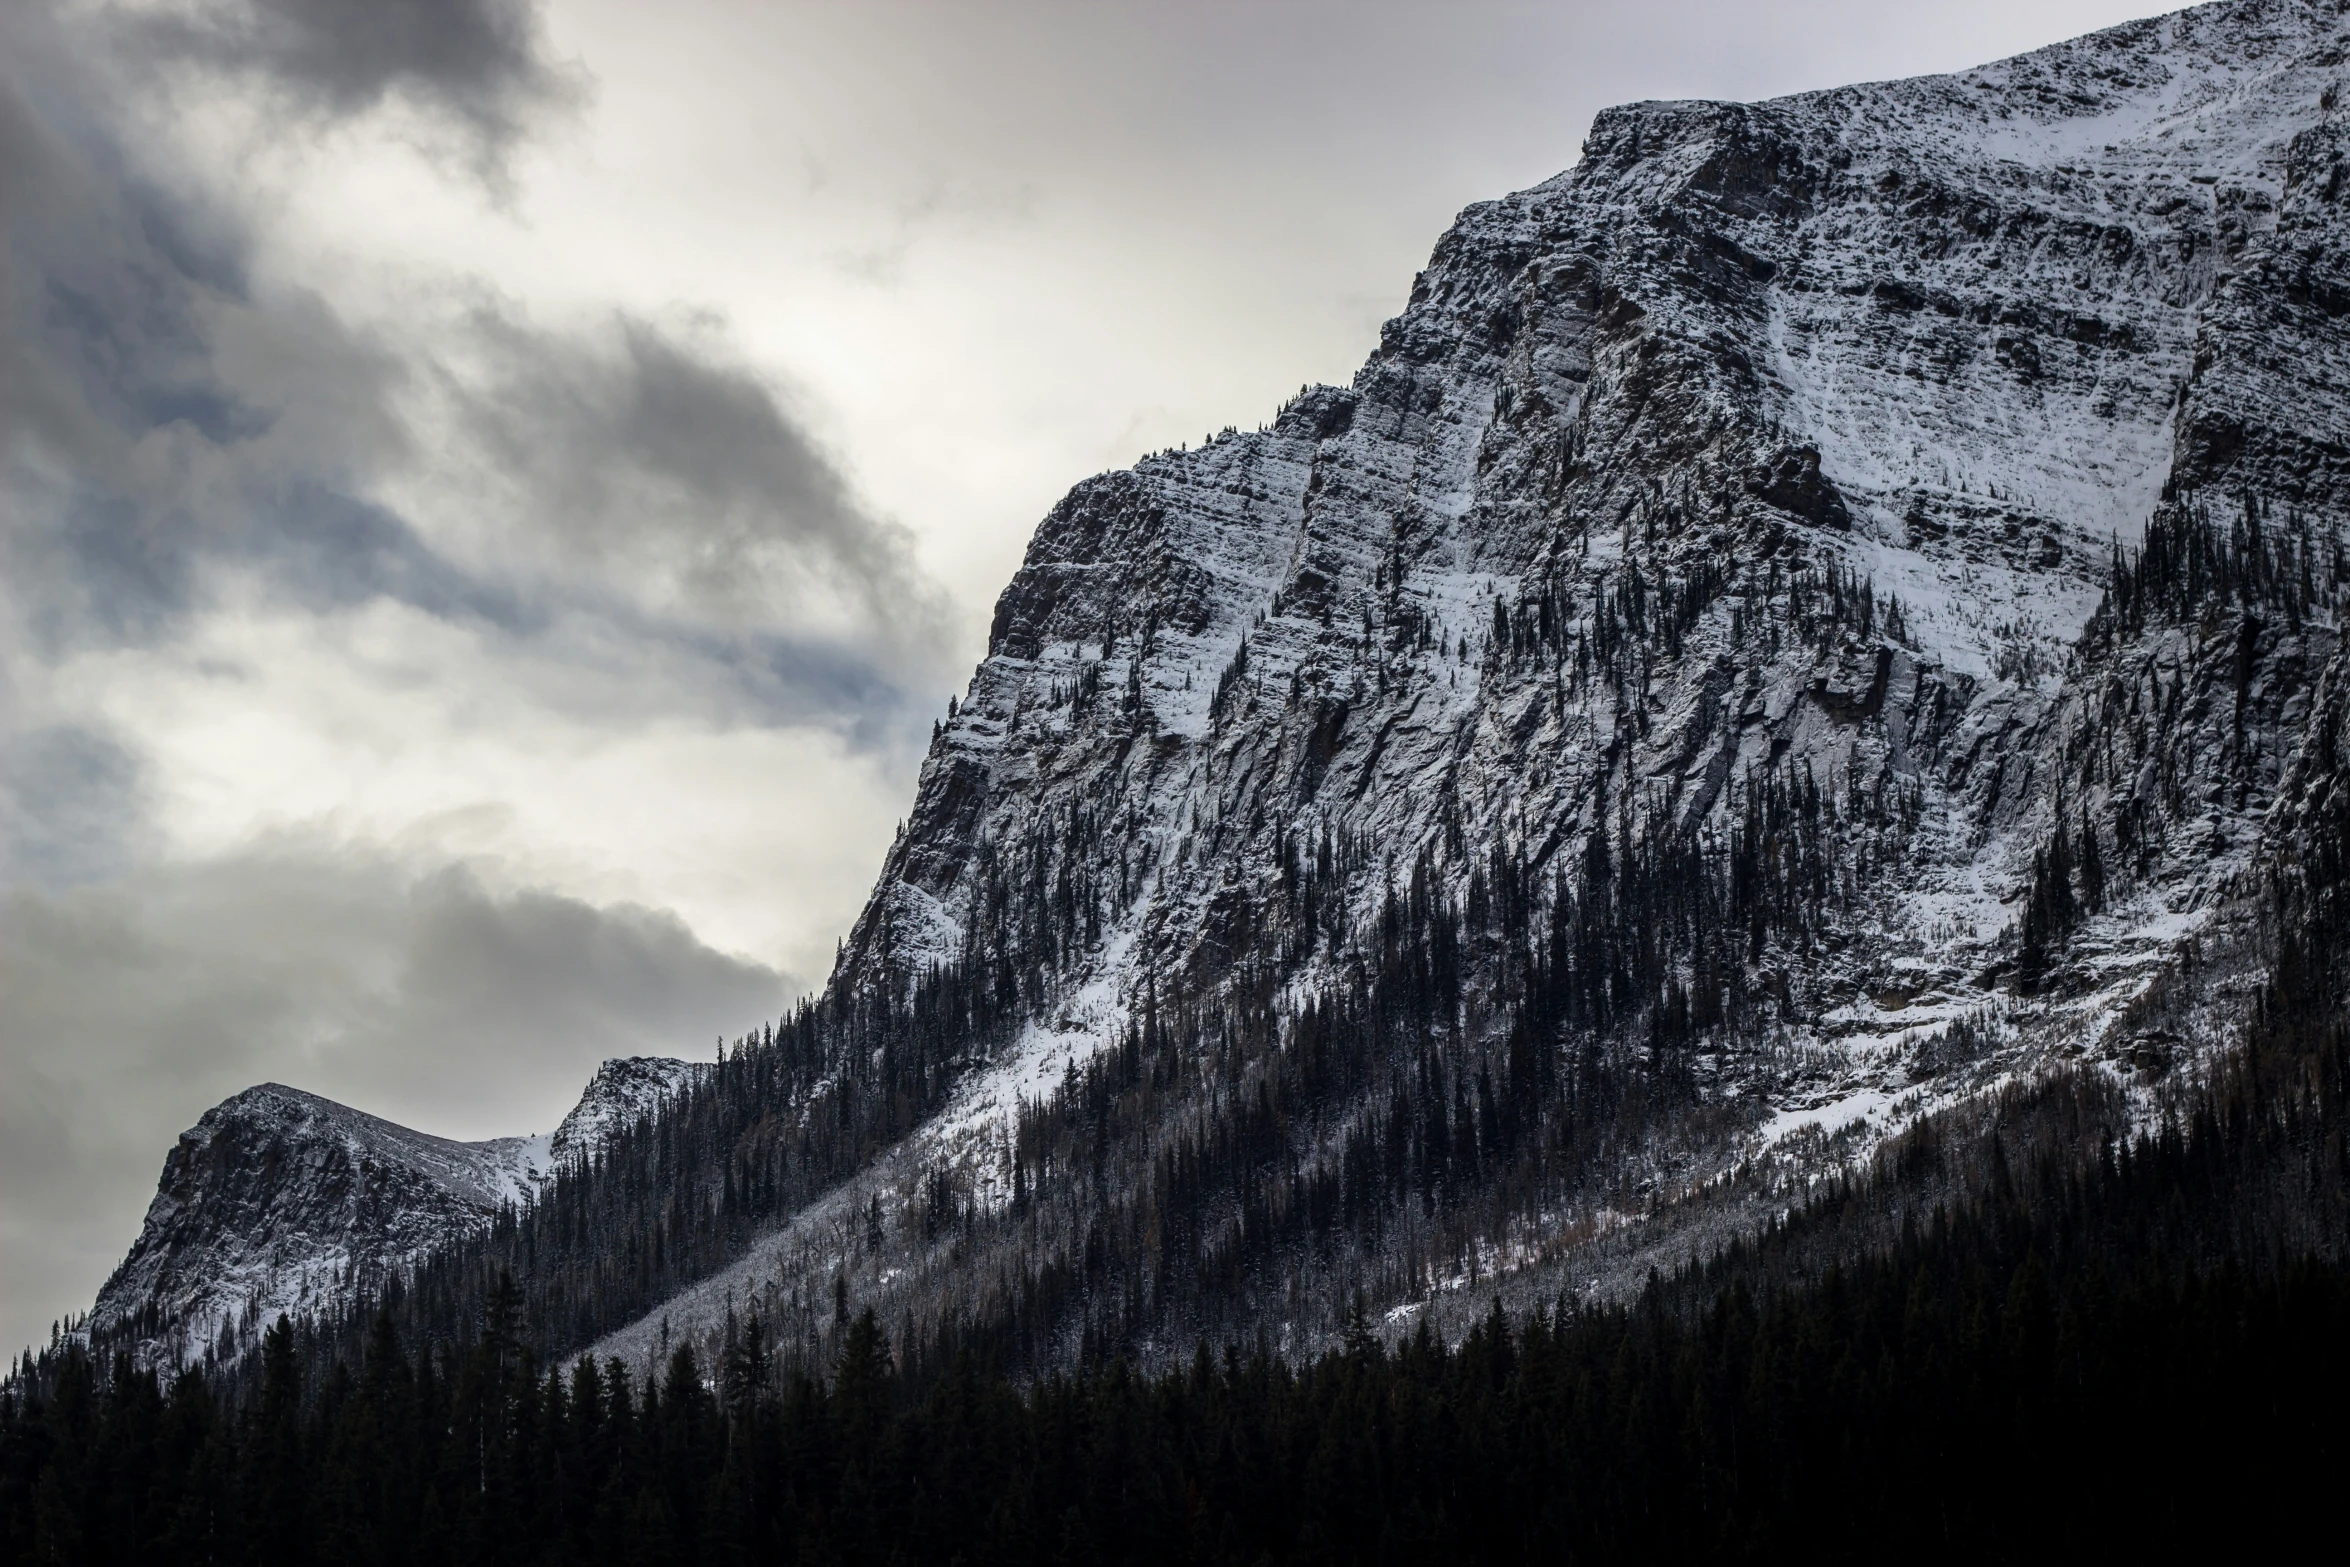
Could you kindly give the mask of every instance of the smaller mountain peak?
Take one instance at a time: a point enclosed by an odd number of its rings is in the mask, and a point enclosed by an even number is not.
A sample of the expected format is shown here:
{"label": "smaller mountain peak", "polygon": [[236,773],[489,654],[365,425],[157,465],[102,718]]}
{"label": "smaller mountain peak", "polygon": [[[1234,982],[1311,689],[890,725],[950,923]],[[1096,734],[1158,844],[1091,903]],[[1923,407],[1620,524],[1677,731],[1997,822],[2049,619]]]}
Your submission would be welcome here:
{"label": "smaller mountain peak", "polygon": [[621,1057],[603,1061],[555,1133],[464,1143],[423,1133],[298,1088],[270,1081],[244,1089],[207,1110],[170,1150],[141,1234],[95,1304],[90,1323],[96,1332],[135,1335],[134,1352],[149,1363],[178,1365],[211,1353],[234,1359],[280,1314],[344,1305],[448,1240],[491,1223],[501,1209],[527,1206],[566,1161],[582,1161],[712,1069],[709,1064],[659,1057]]}
{"label": "smaller mountain peak", "polygon": [[314,1094],[274,1082],[265,1082],[245,1089],[226,1098],[210,1114],[243,1114],[266,1113],[282,1115],[309,1112],[341,1110],[347,1108]]}
{"label": "smaller mountain peak", "polygon": [[663,1057],[621,1057],[608,1059],[599,1066],[576,1105],[551,1136],[551,1156],[557,1165],[592,1157],[603,1145],[667,1100],[689,1088],[712,1069],[710,1064]]}

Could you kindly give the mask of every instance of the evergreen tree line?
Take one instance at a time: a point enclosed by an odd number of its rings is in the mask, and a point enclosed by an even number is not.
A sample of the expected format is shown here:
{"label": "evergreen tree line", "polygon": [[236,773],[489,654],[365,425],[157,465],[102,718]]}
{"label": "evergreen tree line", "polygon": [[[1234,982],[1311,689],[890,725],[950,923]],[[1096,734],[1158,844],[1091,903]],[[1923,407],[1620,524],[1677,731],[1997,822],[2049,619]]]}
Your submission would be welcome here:
{"label": "evergreen tree line", "polygon": [[2190,624],[2231,607],[2278,612],[2295,632],[2313,612],[2338,610],[2343,589],[2350,584],[2350,553],[2339,531],[2294,508],[2279,519],[2272,504],[2247,491],[2223,521],[2200,493],[2165,493],[2135,551],[2115,544],[2108,587],[2081,638],[2085,652],[2123,644],[2162,624]]}
{"label": "evergreen tree line", "polygon": [[2121,885],[2155,876],[2167,848],[2195,852],[2182,838],[2215,802],[2243,812],[2279,783],[2292,749],[2306,739],[2284,716],[2318,674],[2301,659],[2298,640],[2312,624],[2337,629],[2350,579],[2350,556],[2339,534],[2294,511],[2282,517],[2249,493],[2223,521],[2199,495],[2166,498],[2134,552],[2115,548],[2109,585],[2074,654],[2074,685],[2052,782],[2048,835],[2033,855],[2026,898],[2013,932],[2017,980],[2027,992],[2044,986],[2060,966],[2067,940]]}
{"label": "evergreen tree line", "polygon": [[[239,1402],[196,1369],[165,1387],[151,1371],[69,1350],[48,1386],[0,1393],[0,1562],[481,1563],[790,1560],[814,1562],[1225,1562],[2016,1558],[2253,1543],[2321,1526],[2350,1446],[2338,1414],[2350,1386],[2350,1276],[2341,1248],[2350,1175],[2350,1032],[2278,986],[2248,1053],[2165,1127],[2084,1160],[2058,1149],[2016,1171],[1996,1137],[1988,1177],[1957,1199],[1908,1216],[1882,1249],[1813,1267],[1806,1244],[1884,1194],[1849,1181],[1762,1235],[1617,1307],[1562,1299],[1512,1319],[1499,1306],[1455,1347],[1419,1327],[1396,1338],[1354,1309],[1343,1345],[1299,1365],[1239,1342],[1152,1377],[1117,1361],[1023,1385],[967,1347],[944,1365],[911,1364],[868,1311],[848,1323],[829,1367],[782,1368],[753,1318],[709,1366],[683,1345],[651,1381],[615,1361],[546,1368],[529,1348],[521,1291],[502,1280],[464,1340],[412,1351],[382,1311],[357,1356],[305,1356],[290,1322],[267,1334],[255,1396]],[[1886,1159],[1886,1188],[1944,1155],[1924,1128]]]}
{"label": "evergreen tree line", "polygon": [[1486,668],[1508,676],[1549,669],[1580,691],[1594,676],[1620,689],[1645,679],[1644,666],[1661,656],[1666,663],[1681,660],[1686,638],[1713,604],[1728,594],[1740,594],[1730,622],[1730,645],[1767,661],[1791,645],[1825,657],[1850,645],[1873,646],[1881,639],[1906,646],[1911,638],[1898,595],[1878,595],[1871,582],[1833,559],[1820,563],[1771,559],[1744,573],[1716,558],[1699,557],[1678,573],[1661,570],[1652,578],[1630,559],[1587,590],[1552,580],[1512,600],[1496,599],[1482,655]]}
{"label": "evergreen tree line", "polygon": [[[1334,949],[1341,975],[1292,1010],[1277,1003],[1271,969],[1200,997],[1153,989],[1128,1034],[1023,1113],[1010,1153],[1019,1254],[1008,1276],[978,1286],[979,1309],[916,1325],[926,1359],[941,1360],[963,1345],[1023,1369],[1147,1348],[1162,1356],[1186,1334],[1236,1332],[1267,1314],[1338,1312],[1355,1289],[1385,1301],[1414,1298],[1463,1271],[1475,1277],[1483,1240],[1589,1204],[1639,1205],[1645,1141],[1702,1106],[1713,1054],[1796,1004],[1777,977],[1855,895],[1867,856],[1889,857],[1915,800],[1899,791],[1843,794],[1795,767],[1751,779],[1737,827],[1712,851],[1629,813],[1590,839],[1575,866],[1543,869],[1510,843],[1478,858],[1458,899],[1441,831],[1367,921]],[[1326,840],[1285,854],[1296,911],[1330,906],[1318,884],[1362,849]]]}

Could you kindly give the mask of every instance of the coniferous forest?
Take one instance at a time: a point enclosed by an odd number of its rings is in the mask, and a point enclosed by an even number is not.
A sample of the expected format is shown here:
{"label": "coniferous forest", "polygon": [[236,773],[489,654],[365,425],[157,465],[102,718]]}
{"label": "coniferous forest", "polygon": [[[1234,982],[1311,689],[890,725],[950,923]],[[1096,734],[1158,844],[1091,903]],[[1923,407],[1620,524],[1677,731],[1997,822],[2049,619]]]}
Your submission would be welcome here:
{"label": "coniferous forest", "polygon": [[[681,1345],[652,1382],[614,1362],[542,1367],[527,1347],[520,1291],[500,1286],[470,1341],[414,1348],[383,1312],[356,1361],[304,1354],[290,1324],[269,1331],[251,1397],[68,1351],[56,1376],[0,1398],[0,1562],[1184,1562],[1943,1558],[2016,1559],[2249,1540],[2335,1490],[2350,1450],[2350,1266],[2285,1237],[2340,1225],[2350,1182],[2350,1033],[2272,1001],[2254,1046],[2173,1125],[2095,1156],[2014,1169],[1997,1149],[1980,1189],[1905,1220],[1891,1246],[1806,1273],[1795,1258],[1871,1192],[1843,1181],[1765,1235],[1616,1307],[1495,1312],[1455,1347],[1354,1316],[1342,1347],[1295,1366],[1260,1345],[1200,1345],[1189,1367],[1140,1376],[1122,1363],[1020,1384],[967,1351],[946,1367],[909,1373],[870,1311],[848,1322],[827,1375],[782,1368],[756,1319],[743,1322],[717,1365]],[[1914,1145],[1893,1151],[1889,1169],[1934,1156]]]}

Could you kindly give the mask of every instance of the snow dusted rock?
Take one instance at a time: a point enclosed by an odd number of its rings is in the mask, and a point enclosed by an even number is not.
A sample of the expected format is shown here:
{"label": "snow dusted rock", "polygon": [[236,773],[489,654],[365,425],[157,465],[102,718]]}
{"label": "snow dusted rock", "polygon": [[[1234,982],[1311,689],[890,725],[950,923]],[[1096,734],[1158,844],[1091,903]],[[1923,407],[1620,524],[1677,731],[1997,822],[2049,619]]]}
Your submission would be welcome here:
{"label": "snow dusted rock", "polygon": [[[1307,388],[1271,422],[1081,483],[1047,515],[995,613],[988,653],[930,750],[912,812],[834,975],[832,998],[911,998],[944,973],[1013,1021],[970,1045],[955,1103],[869,1173],[795,1216],[729,1270],[604,1343],[621,1352],[714,1324],[744,1298],[820,1303],[849,1282],[884,1314],[985,1308],[978,1280],[1056,1246],[1134,1322],[1220,1257],[1250,1256],[1249,1298],[1328,1308],[1321,1281],[1519,1265],[1785,1143],[1863,1145],[1905,1117],[2066,1060],[2100,1061],[2133,1093],[2228,1037],[2260,959],[2238,900],[2275,842],[2270,807],[2311,743],[2319,677],[2338,663],[2350,486],[2350,27],[2334,4],[2228,0],[1959,73],[1747,103],[1642,103],[1601,113],[1571,171],[1460,216],[1351,386]],[[1267,1162],[1210,1189],[1193,1131],[1279,1078],[1300,1018],[1377,1014],[1383,984],[1442,1004],[1342,1091],[1313,1086],[1247,1128]],[[1119,1122],[1111,1086],[1066,1117],[1088,1133],[1030,1168],[1028,1112],[1081,1070],[1158,1018],[1178,1035],[1226,1008],[1273,1022],[1220,1035],[1188,1075],[1147,1067],[1156,1123]],[[1250,1251],[1289,1211],[1362,1195],[1363,1170],[1410,1193],[1360,1238]],[[1506,1138],[1468,1178],[1455,1150],[1546,1093],[1545,1146],[1612,1150],[1577,1173]],[[931,1248],[884,1239],[891,1215],[933,1214],[945,1170],[979,1216]],[[1583,1120],[1612,1095],[1627,1109],[1611,1142]]]}
{"label": "snow dusted rock", "polygon": [[466,1143],[430,1136],[300,1090],[269,1083],[246,1090],[208,1111],[171,1151],[137,1241],[98,1298],[88,1326],[98,1336],[131,1335],[145,1355],[164,1364],[198,1360],[209,1350],[232,1356],[277,1317],[346,1302],[452,1236],[486,1225],[502,1207],[526,1205],[564,1163],[592,1157],[607,1141],[708,1070],[707,1065],[660,1057],[607,1060],[555,1133]]}
{"label": "snow dusted rock", "polygon": [[99,1333],[136,1323],[140,1340],[161,1343],[165,1360],[195,1359],[216,1346],[234,1353],[241,1337],[289,1311],[316,1309],[346,1297],[452,1233],[487,1222],[505,1203],[520,1203],[549,1168],[546,1138],[517,1138],[472,1145],[427,1136],[301,1091],[270,1083],[242,1092],[209,1111],[172,1149],[137,1242],[100,1295],[90,1325]]}
{"label": "snow dusted rock", "polygon": [[[607,1182],[562,1183],[513,1250],[565,1327],[640,1365],[682,1336],[715,1353],[744,1309],[815,1365],[851,1303],[937,1346],[963,1332],[1043,1361],[1112,1348],[1183,1355],[1202,1334],[1301,1345],[1335,1330],[1355,1289],[1394,1319],[1505,1278],[1532,1295],[1638,1281],[1682,1214],[1728,1214],[1709,1245],[1782,1207],[1771,1181],[1805,1178],[1915,1116],[2075,1062],[2136,1113],[2232,1038],[2274,952],[2248,895],[2286,859],[2326,898],[2338,890],[2350,502],[2350,186],[2339,114],[2350,26],[2331,4],[2229,0],[1960,73],[1743,104],[1650,102],[1603,112],[1568,173],[1460,216],[1350,386],[1307,388],[1270,422],[1081,483],[1046,516],[995,614],[987,657],[933,741],[910,816],[820,1004],[727,1061],[681,1134]],[[258,1256],[277,1188],[259,1180],[217,1227],[167,1182],[150,1233]],[[247,1167],[309,1168],[263,1135],[223,1155],[211,1190],[244,1191]],[[628,1248],[665,1259],[657,1296]],[[134,1282],[114,1310],[175,1296]]]}
{"label": "snow dusted rock", "polygon": [[579,1102],[549,1138],[549,1157],[558,1164],[589,1158],[612,1138],[708,1073],[707,1064],[669,1058],[629,1057],[606,1060],[591,1079]]}
{"label": "snow dusted rock", "polygon": [[[2095,944],[2152,956],[2178,943],[2245,863],[2333,623],[2263,624],[2223,650],[2200,622],[2103,647],[2105,683],[2085,682],[2076,647],[2113,569],[2163,505],[2316,517],[2323,537],[2350,502],[2350,325],[2339,94],[2345,25],[2333,5],[2243,0],[2122,27],[1969,72],[1748,103],[1641,103],[1601,113],[1572,171],[1461,216],[1352,386],[1308,388],[1272,423],[1081,484],[1044,521],[996,613],[988,655],[929,756],[911,818],[851,939],[836,987],[905,986],[937,964],[1030,959],[979,905],[1023,854],[1047,877],[1080,836],[1100,906],[1046,964],[1052,1003],[1013,1070],[1038,1081],[1114,1039],[1148,989],[1263,969],[1301,995],[1354,961],[1342,937],[1318,943],[1274,905],[1302,847],[1372,845],[1333,894],[1359,929],[1421,860],[1457,906],[1498,853],[1547,880],[1598,841],[1726,843],[1762,779],[1807,776],[1846,802],[1869,793],[1901,819],[1823,915],[1822,945],[1753,954],[1796,1049],[1721,1067],[1735,1093],[1858,1088],[1891,1049],[1976,1004],[2015,938],[2016,907],[2060,809],[2058,751],[2103,702],[2242,684],[2216,732],[2169,760],[2200,771],[2170,791],[2213,795],[2196,852],[2155,852]],[[2063,800],[2109,843],[2135,784],[2106,771]],[[1866,614],[1824,604],[1867,587]]]}

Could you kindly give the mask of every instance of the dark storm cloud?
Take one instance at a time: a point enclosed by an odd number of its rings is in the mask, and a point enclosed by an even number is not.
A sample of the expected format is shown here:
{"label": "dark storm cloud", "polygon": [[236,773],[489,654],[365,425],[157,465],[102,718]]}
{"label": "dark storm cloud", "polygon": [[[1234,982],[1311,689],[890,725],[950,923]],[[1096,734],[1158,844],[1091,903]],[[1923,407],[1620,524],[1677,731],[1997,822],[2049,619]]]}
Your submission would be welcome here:
{"label": "dark storm cloud", "polygon": [[[285,476],[253,461],[280,417],[279,399],[238,384],[222,365],[218,342],[226,327],[277,339],[281,351],[323,362],[360,409],[389,370],[383,356],[349,339],[315,306],[265,313],[250,299],[244,265],[247,236],[232,216],[144,181],[105,124],[98,89],[33,13],[19,13],[0,33],[0,166],[7,170],[5,297],[0,302],[0,492],[10,502],[0,528],[12,597],[26,626],[50,649],[168,635],[193,604],[196,573],[207,551],[254,549],[259,526],[240,504],[206,510],[225,475],[231,490],[280,487]],[[342,457],[392,444],[388,423],[348,420]]]}
{"label": "dark storm cloud", "polygon": [[[37,12],[0,12],[0,234],[9,264],[0,273],[0,439],[10,447],[37,440],[65,465],[118,461],[119,420],[164,399],[168,387],[189,382],[191,352],[201,342],[190,311],[191,271],[154,246],[141,231],[130,183],[88,117],[89,105],[58,91],[57,71],[71,71]],[[36,84],[49,90],[44,105],[30,96]],[[110,408],[119,418],[112,425],[100,415]]]}
{"label": "dark storm cloud", "polygon": [[290,601],[322,612],[352,607],[380,598],[394,599],[442,619],[486,622],[509,632],[526,633],[543,628],[546,617],[512,588],[464,571],[431,548],[404,519],[386,508],[311,480],[294,480],[252,501],[252,527],[224,544],[223,555],[261,567]]}
{"label": "dark storm cloud", "polygon": [[[295,846],[200,865],[150,870],[137,895],[105,888],[0,896],[0,1183],[0,1320],[27,1324],[92,1289],[127,1245],[164,1150],[212,1103],[258,1080],[286,1080],[432,1132],[468,1138],[549,1130],[600,1060],[622,1053],[708,1054],[717,1035],[736,1035],[783,1007],[791,981],[772,970],[708,949],[674,916],[624,904],[603,906],[541,892],[498,892],[461,867],[417,877],[387,862],[323,846]],[[480,1104],[536,1105],[514,1124],[484,1121]]]}
{"label": "dark storm cloud", "polygon": [[582,90],[578,76],[546,59],[536,6],[528,0],[207,0],[186,13],[141,17],[127,34],[155,59],[259,78],[305,109],[338,119],[358,116],[400,97],[459,130],[482,170],[494,174],[538,114],[576,99]]}
{"label": "dark storm cloud", "polygon": [[[841,719],[863,731],[897,704],[909,661],[927,657],[942,598],[913,565],[906,535],[860,507],[837,468],[765,381],[731,357],[717,334],[624,317],[553,330],[506,306],[459,305],[470,284],[450,279],[445,308],[397,340],[354,330],[321,301],[295,292],[256,293],[246,273],[250,236],[234,211],[146,176],[108,122],[108,99],[38,11],[0,20],[0,163],[8,261],[0,322],[0,562],[17,623],[46,653],[172,638],[206,610],[208,581],[227,571],[285,603],[328,613],[385,598],[525,642],[558,628],[604,648],[639,644],[658,661],[706,663],[699,678],[766,719]],[[273,5],[181,21],[300,67],[324,98],[345,107],[415,76],[455,103],[487,104],[537,81],[529,12],[507,6],[398,6],[338,55],[323,40],[343,7]],[[446,393],[443,424],[414,428],[430,410],[418,387]],[[445,21],[450,38],[427,46],[418,37]],[[379,497],[404,485],[404,510]]]}
{"label": "dark storm cloud", "polygon": [[[463,868],[448,868],[423,880],[411,891],[405,960],[396,1012],[381,1020],[389,1056],[414,1055],[427,1039],[446,1041],[448,1050],[497,1043],[508,1052],[499,1066],[521,1085],[544,1079],[550,1066],[660,1045],[673,1052],[702,1053],[719,1032],[737,1033],[785,1003],[785,979],[772,970],[711,951],[673,914],[626,905],[600,907],[540,890],[495,897]],[[442,1101],[452,1114],[465,1103],[461,1093],[446,1093]],[[389,1080],[411,1078],[405,1063]]]}
{"label": "dark storm cloud", "polygon": [[458,389],[463,423],[499,470],[521,478],[566,549],[660,575],[684,601],[706,611],[741,610],[773,594],[837,593],[867,614],[895,619],[937,598],[912,562],[910,537],[860,508],[831,460],[785,411],[774,389],[749,369],[657,324],[622,315],[601,332],[557,334],[536,330],[510,314],[484,307],[471,317],[485,371]]}

